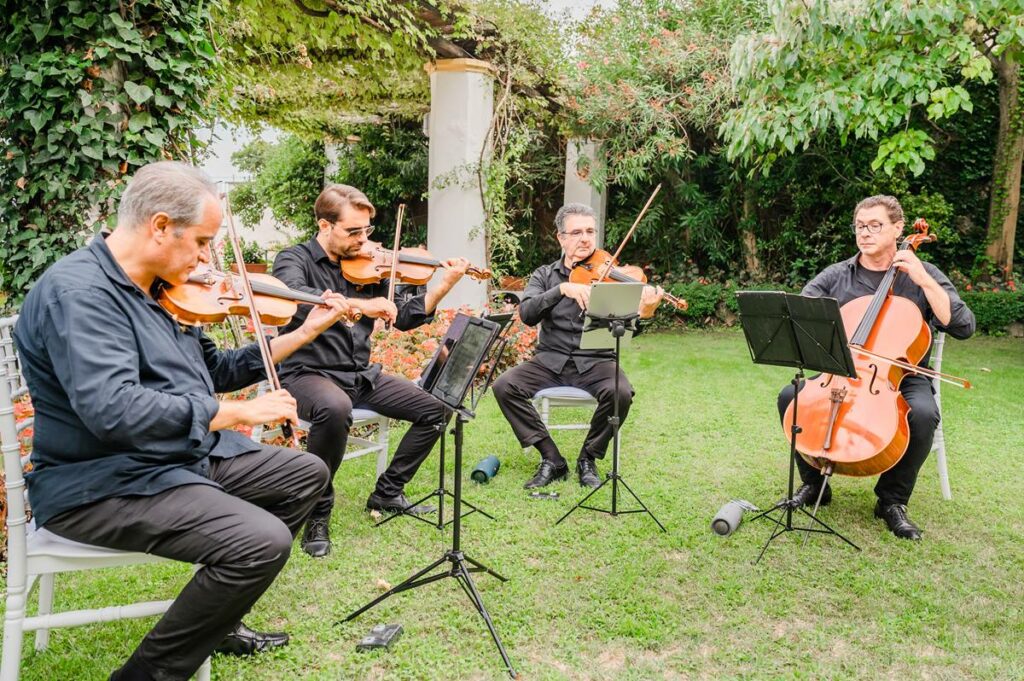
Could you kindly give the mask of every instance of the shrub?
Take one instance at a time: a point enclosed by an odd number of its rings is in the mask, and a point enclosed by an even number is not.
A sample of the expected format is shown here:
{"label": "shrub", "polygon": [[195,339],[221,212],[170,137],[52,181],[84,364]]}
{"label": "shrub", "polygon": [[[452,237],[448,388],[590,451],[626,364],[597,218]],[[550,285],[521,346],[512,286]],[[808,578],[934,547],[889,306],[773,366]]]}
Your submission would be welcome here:
{"label": "shrub", "polygon": [[[772,283],[747,285],[743,287],[737,287],[730,282],[720,284],[701,279],[696,282],[668,284],[666,288],[677,296],[687,300],[689,307],[687,311],[680,313],[674,312],[670,305],[662,305],[651,324],[654,329],[664,329],[682,326],[703,327],[724,325],[731,326],[736,322],[738,313],[737,292],[743,290],[783,290],[796,293],[800,290]],[[962,298],[976,315],[978,332],[989,334],[1004,334],[1008,326],[1016,322],[1024,323],[1024,292],[1010,291],[977,291],[968,286],[960,292]]]}
{"label": "shrub", "polygon": [[[433,322],[409,331],[387,330],[381,328],[374,332],[371,345],[371,362],[379,362],[383,367],[384,374],[403,376],[413,381],[419,377],[424,367],[437,349],[441,340],[458,312],[463,310],[439,310]],[[538,330],[527,326],[516,316],[507,334],[509,342],[494,376],[532,357]],[[511,311],[509,307],[500,311]]]}
{"label": "shrub", "polygon": [[963,291],[961,295],[964,301],[974,313],[976,318],[978,331],[989,334],[997,334],[1004,333],[1009,325],[1015,322],[1024,322],[1024,293],[1007,291]]}

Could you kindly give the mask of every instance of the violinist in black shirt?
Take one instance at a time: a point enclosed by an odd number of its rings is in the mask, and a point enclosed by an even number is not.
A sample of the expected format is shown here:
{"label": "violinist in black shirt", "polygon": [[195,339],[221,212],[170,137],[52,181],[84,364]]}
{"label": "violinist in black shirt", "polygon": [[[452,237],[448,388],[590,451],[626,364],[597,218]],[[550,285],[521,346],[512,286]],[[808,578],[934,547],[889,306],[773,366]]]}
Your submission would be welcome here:
{"label": "violinist in black shirt", "polygon": [[[210,245],[222,222],[216,186],[197,170],[181,163],[159,162],[138,169],[121,198],[116,230],[62,259],[46,271],[25,298],[14,334],[36,415],[28,493],[37,526],[74,541],[126,551],[145,552],[199,566],[189,583],[112,680],[189,679],[213,651],[247,655],[286,644],[288,636],[253,632],[240,622],[287,562],[294,537],[327,482],[328,469],[316,458],[291,449],[256,445],[232,426],[297,418],[295,400],[283,389],[249,401],[218,400],[214,393],[237,390],[265,378],[263,360],[258,345],[222,352],[196,327],[182,327],[153,299],[161,284],[183,284],[200,263],[210,262]],[[269,342],[274,361],[280,361],[340,318],[349,308],[342,297],[327,291],[324,305],[309,311],[302,326]]]}
{"label": "violinist in black shirt", "polygon": [[[326,187],[313,206],[320,232],[310,240],[282,251],[275,260],[272,273],[290,288],[316,294],[328,289],[342,293],[364,316],[355,325],[335,324],[316,340],[290,357],[281,368],[281,382],[297,399],[299,416],[311,423],[306,448],[328,464],[332,479],[344,456],[354,406],[367,408],[389,417],[410,421],[412,425],[403,437],[387,470],[381,475],[365,504],[368,510],[425,514],[434,510],[431,506],[412,506],[403,491],[439,437],[444,408],[439,401],[404,378],[382,374],[380,364],[370,364],[370,338],[376,318],[385,319],[403,331],[431,321],[438,303],[464,275],[470,263],[461,257],[443,261],[444,272],[440,281],[427,291],[407,290],[396,292],[396,303],[386,299],[389,283],[386,278],[376,284],[356,285],[343,278],[340,261],[358,255],[374,228],[370,223],[376,211],[367,197],[355,187],[337,184]],[[302,537],[302,547],[312,557],[322,557],[330,552],[329,521],[334,502],[333,486],[329,483],[313,510]],[[302,323],[302,309],[285,331]]]}
{"label": "violinist in black shirt", "polygon": [[[589,304],[590,286],[569,282],[570,272],[574,265],[588,259],[596,249],[596,219],[594,211],[586,205],[570,202],[556,213],[555,224],[562,255],[558,260],[533,272],[525,289],[519,309],[520,319],[529,326],[540,325],[538,348],[533,358],[504,373],[493,385],[493,394],[523,448],[534,446],[542,457],[535,475],[523,487],[527,489],[542,487],[569,475],[568,463],[559,451],[533,405],[532,398],[541,389],[558,386],[572,386],[586,391],[597,399],[598,405],[576,463],[576,471],[581,486],[596,487],[600,485],[595,459],[603,458],[613,433],[607,419],[613,414],[615,401],[619,402],[620,417],[624,423],[632,401],[633,390],[624,373],[619,369],[619,393],[615,393],[615,365],[613,352],[578,352],[585,320],[582,312]],[[641,318],[652,318],[664,295],[660,288],[645,286],[639,309]]]}
{"label": "violinist in black shirt", "polygon": [[[909,299],[918,306],[925,322],[935,330],[943,331],[955,338],[966,339],[975,331],[975,318],[947,277],[934,265],[920,260],[912,250],[897,248],[904,226],[903,210],[896,198],[884,194],[863,199],[855,208],[853,228],[859,252],[847,260],[830,266],[809,282],[802,290],[802,295],[834,297],[842,305],[856,298],[875,294],[887,270],[893,265],[904,274],[895,280],[893,294]],[[895,536],[912,540],[921,539],[921,530],[908,518],[907,507],[920,469],[930,452],[940,417],[929,378],[911,373],[900,381],[900,390],[910,407],[909,418],[910,439],[903,457],[891,468],[880,475],[874,491],[877,497],[874,515],[884,520]],[[801,505],[815,502],[821,491],[821,472],[798,456],[797,462],[802,482],[793,499]],[[784,415],[793,397],[793,386],[788,386],[779,394],[778,405],[780,416]],[[822,506],[830,503],[833,491],[827,486],[821,498]],[[921,366],[927,365],[931,349],[922,359]]]}

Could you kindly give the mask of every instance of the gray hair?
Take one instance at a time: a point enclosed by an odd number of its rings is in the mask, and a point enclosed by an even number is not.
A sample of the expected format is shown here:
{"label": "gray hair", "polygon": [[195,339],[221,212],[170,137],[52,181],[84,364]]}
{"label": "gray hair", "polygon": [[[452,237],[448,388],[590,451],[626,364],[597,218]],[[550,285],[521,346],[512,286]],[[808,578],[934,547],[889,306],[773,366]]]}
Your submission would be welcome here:
{"label": "gray hair", "polygon": [[147,221],[156,213],[163,212],[168,215],[177,232],[186,227],[199,224],[202,220],[205,201],[218,196],[217,186],[199,169],[184,163],[171,161],[149,163],[138,170],[128,184],[121,198],[118,211],[118,225],[133,229]]}
{"label": "gray hair", "polygon": [[904,221],[904,212],[899,202],[894,196],[888,195],[875,195],[864,199],[857,204],[854,211],[854,220],[859,212],[864,209],[869,209],[878,206],[884,206],[886,210],[890,222],[895,223]]}
{"label": "gray hair", "polygon": [[590,207],[581,203],[569,203],[562,206],[557,212],[555,218],[555,225],[558,233],[565,233],[565,222],[568,217],[576,215],[592,217],[596,219],[596,212]]}

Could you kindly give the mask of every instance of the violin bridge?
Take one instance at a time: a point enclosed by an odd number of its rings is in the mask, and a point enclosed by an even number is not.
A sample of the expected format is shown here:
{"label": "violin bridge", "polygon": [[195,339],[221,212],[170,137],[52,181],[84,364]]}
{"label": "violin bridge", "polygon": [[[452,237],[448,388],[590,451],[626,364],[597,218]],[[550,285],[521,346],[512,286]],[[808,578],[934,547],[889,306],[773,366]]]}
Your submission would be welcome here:
{"label": "violin bridge", "polygon": [[831,446],[832,435],[835,423],[837,419],[839,409],[847,393],[847,389],[844,385],[843,387],[830,389],[830,398],[831,406],[828,426],[826,432],[826,438],[823,447],[824,450],[829,450]]}

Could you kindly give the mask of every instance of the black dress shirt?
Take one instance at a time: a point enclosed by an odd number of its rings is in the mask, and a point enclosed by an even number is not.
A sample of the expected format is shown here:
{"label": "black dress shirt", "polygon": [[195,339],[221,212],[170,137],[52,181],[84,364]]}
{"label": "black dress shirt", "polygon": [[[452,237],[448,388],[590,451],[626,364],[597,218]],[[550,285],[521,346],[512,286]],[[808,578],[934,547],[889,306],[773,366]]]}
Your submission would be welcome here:
{"label": "black dress shirt", "polygon": [[[942,287],[950,297],[951,318],[949,324],[943,325],[938,323],[923,291],[906,273],[898,273],[893,286],[893,294],[909,299],[918,306],[925,321],[934,330],[942,331],[957,339],[967,339],[974,333],[976,324],[975,316],[963,301],[949,279],[936,267],[930,263],[921,261],[926,270]],[[858,297],[874,295],[881,280],[880,274],[859,265],[860,253],[848,259],[830,266],[820,273],[803,288],[802,294],[817,297],[834,297],[842,305]],[[921,362],[921,366],[926,366],[930,357],[930,348]]]}
{"label": "black dress shirt", "polygon": [[568,361],[572,359],[578,372],[583,373],[598,363],[614,360],[614,351],[579,350],[583,328],[588,321],[576,301],[562,294],[559,289],[560,285],[569,281],[569,271],[561,258],[550,264],[542,266],[533,272],[523,294],[519,308],[519,316],[524,323],[530,326],[540,325],[538,345],[535,358],[541,365],[555,372],[561,372]]}
{"label": "black dress shirt", "polygon": [[[369,363],[371,334],[376,320],[364,316],[360,321],[350,327],[341,321],[333,325],[312,342],[299,349],[282,364],[280,373],[282,380],[305,373],[317,373],[332,379],[343,388],[354,389],[362,387],[372,388],[381,372],[381,365]],[[352,299],[387,297],[389,279],[378,284],[359,286],[344,279],[338,263],[333,264],[317,240],[314,238],[307,242],[295,245],[279,253],[273,265],[273,275],[292,289],[319,295],[328,289]],[[417,291],[416,287],[401,287],[396,290],[395,302],[399,312],[394,327],[400,330],[409,330],[431,321],[435,315],[425,313],[425,292]],[[281,331],[288,332],[301,325],[311,308],[301,305],[293,320]]]}
{"label": "black dress shirt", "polygon": [[26,297],[13,333],[35,411],[32,471],[26,475],[30,503],[38,527],[60,513],[113,496],[152,495],[183,484],[217,484],[207,479],[209,455],[225,458],[259,449],[257,445],[237,431],[210,432],[209,426],[219,407],[213,393],[240,389],[265,377],[258,346],[222,352],[196,327],[181,327],[150,297],[133,283],[114,259],[103,238],[97,237],[87,247],[70,254],[48,269]]}

